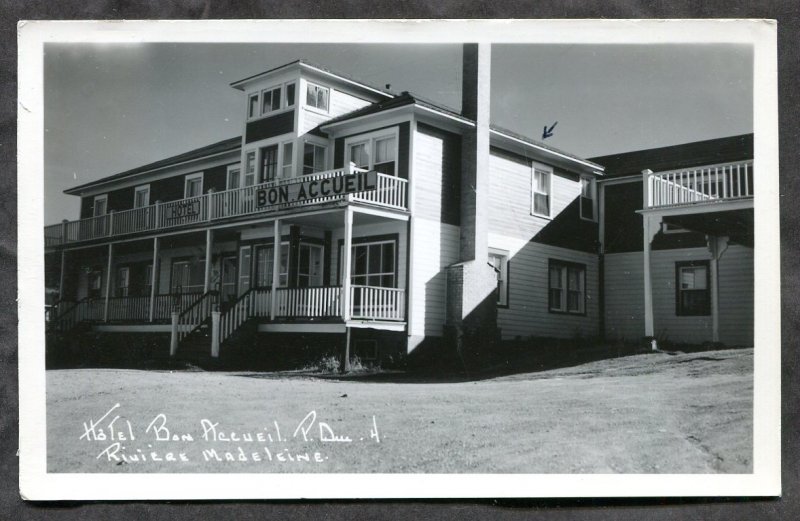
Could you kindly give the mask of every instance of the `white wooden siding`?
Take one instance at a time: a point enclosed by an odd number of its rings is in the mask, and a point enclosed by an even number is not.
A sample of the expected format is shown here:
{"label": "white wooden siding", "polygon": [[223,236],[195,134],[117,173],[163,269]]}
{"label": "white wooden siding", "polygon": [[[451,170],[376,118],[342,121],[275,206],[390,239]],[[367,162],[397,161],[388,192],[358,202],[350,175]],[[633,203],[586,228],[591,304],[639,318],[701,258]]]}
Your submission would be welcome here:
{"label": "white wooden siding", "polygon": [[[498,308],[498,325],[503,339],[513,339],[518,336],[523,337],[535,336],[560,338],[595,337],[599,334],[599,317],[598,260],[596,255],[495,234],[490,234],[489,247],[509,251],[509,262],[508,277],[509,283],[507,308]],[[586,315],[577,315],[550,313],[548,309],[548,267],[550,259],[584,264],[586,268]]]}
{"label": "white wooden siding", "polygon": [[[489,213],[489,232],[508,236],[529,239],[536,235],[551,220],[531,215],[532,179],[532,170],[530,161],[510,156],[493,149],[490,158]],[[551,178],[551,217],[554,218],[580,195],[580,183],[577,178],[573,179],[553,171]]]}
{"label": "white wooden siding", "polygon": [[[299,124],[299,135],[302,135],[324,122],[366,106],[370,104],[369,102],[336,89],[331,89],[329,101],[329,113],[325,114],[312,108],[306,108],[305,101],[306,94],[305,83],[303,83],[303,89],[301,93],[302,113]],[[323,86],[324,84],[313,82]]]}
{"label": "white wooden siding", "polygon": [[442,176],[445,171],[456,158],[445,157],[445,145],[443,137],[424,132],[417,131],[414,143],[413,173],[414,177],[413,183],[415,192],[413,213],[415,217],[439,221],[441,217],[443,197],[449,197],[449,194],[443,194],[443,187]]}
{"label": "white wooden siding", "polygon": [[[651,258],[653,291],[654,326],[656,336],[675,342],[697,344],[712,340],[712,316],[677,316],[675,312],[675,262],[693,260],[708,260],[711,256],[706,248],[655,250]],[[643,296],[643,260],[641,252],[605,255],[606,333],[608,337],[636,341],[644,337]],[[720,341],[728,345],[753,345],[753,257],[751,249],[737,245],[731,245],[719,261],[720,319]]]}
{"label": "white wooden siding", "polygon": [[409,312],[412,317],[412,329],[408,335],[415,336],[424,335],[438,337],[442,337],[445,317],[446,283],[445,268],[459,261],[459,227],[442,223],[437,220],[415,218],[414,242],[413,255],[410,263],[414,270],[413,285],[413,301],[409,303]]}

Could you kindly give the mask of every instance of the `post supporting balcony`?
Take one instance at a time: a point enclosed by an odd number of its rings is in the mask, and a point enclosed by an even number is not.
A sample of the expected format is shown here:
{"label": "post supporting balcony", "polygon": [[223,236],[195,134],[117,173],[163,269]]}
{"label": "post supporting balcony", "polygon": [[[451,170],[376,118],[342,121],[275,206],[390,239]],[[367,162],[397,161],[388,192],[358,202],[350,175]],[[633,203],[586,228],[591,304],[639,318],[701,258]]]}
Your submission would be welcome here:
{"label": "post supporting balcony", "polygon": [[273,223],[273,258],[272,281],[271,304],[270,317],[274,322],[276,315],[277,307],[278,289],[280,282],[281,237],[281,223],[280,219],[275,219]]}
{"label": "post supporting balcony", "polygon": [[213,245],[213,229],[206,229],[206,239],[205,262],[204,285],[204,293],[206,293],[210,290],[211,276],[212,251]]}
{"label": "post supporting balcony", "polygon": [[106,282],[105,292],[104,315],[103,321],[108,322],[109,306],[110,292],[112,281],[113,257],[113,243],[109,243],[108,246],[107,265]]}
{"label": "post supporting balcony", "polygon": [[151,278],[150,282],[151,286],[149,309],[149,321],[154,322],[156,297],[157,291],[158,279],[157,275],[158,271],[158,261],[160,245],[160,238],[155,236],[153,244],[153,254],[152,261]]}

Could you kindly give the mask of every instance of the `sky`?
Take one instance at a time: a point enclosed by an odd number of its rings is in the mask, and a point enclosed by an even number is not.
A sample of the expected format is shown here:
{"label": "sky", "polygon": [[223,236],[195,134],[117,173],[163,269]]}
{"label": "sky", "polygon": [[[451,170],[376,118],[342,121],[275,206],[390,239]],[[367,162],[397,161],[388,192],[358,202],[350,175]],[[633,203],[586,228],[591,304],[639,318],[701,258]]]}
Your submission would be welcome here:
{"label": "sky", "polygon": [[[301,58],[373,85],[412,93],[457,109],[461,102],[461,45],[420,44],[224,44],[214,43],[78,44],[48,43],[44,52],[44,98],[45,224],[79,218],[79,197],[62,194],[62,190],[241,134],[244,122],[245,94],[230,87],[229,83]],[[492,46],[491,115],[492,123],[541,141],[543,127],[557,123],[546,143],[579,156],[590,157],[753,132],[753,52],[750,46],[726,44],[590,45],[496,44]]]}

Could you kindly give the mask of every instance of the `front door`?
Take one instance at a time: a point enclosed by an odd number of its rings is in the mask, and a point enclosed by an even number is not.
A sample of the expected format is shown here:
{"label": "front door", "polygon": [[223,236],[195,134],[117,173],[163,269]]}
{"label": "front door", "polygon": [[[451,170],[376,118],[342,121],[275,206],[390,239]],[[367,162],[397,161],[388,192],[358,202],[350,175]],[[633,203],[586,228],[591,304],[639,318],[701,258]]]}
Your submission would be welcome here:
{"label": "front door", "polygon": [[221,303],[230,302],[236,299],[237,275],[236,271],[237,257],[234,255],[227,255],[222,257],[221,264]]}

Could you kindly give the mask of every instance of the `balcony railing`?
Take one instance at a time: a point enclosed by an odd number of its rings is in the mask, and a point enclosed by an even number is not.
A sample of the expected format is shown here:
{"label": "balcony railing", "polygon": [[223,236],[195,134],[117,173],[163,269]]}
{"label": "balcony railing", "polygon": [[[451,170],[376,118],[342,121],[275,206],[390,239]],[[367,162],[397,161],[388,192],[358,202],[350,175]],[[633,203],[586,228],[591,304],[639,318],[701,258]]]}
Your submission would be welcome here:
{"label": "balcony railing", "polygon": [[753,164],[752,160],[690,169],[662,172],[652,172],[647,170],[643,173],[645,182],[645,202],[647,208],[659,208],[753,198]]}
{"label": "balcony railing", "polygon": [[165,202],[160,202],[144,207],[121,211],[84,219],[45,226],[45,246],[53,246],[137,233],[217,221],[235,217],[267,213],[282,209],[317,205],[335,201],[353,201],[371,204],[393,209],[407,210],[407,180],[393,176],[378,173],[376,190],[342,195],[322,195],[295,202],[283,202],[267,205],[258,205],[258,190],[284,186],[302,181],[333,179],[350,174],[350,168],[312,174],[298,178],[285,179],[219,192],[210,192],[200,196]]}

